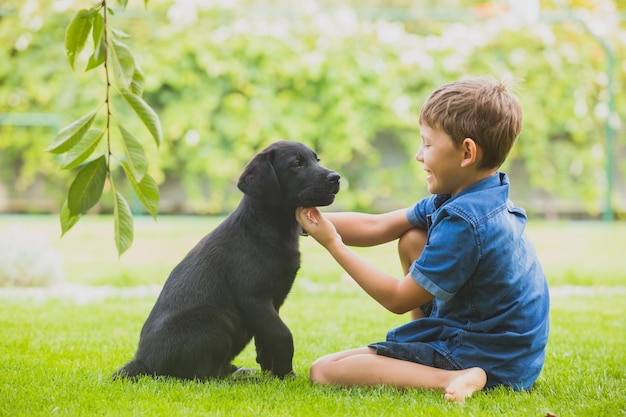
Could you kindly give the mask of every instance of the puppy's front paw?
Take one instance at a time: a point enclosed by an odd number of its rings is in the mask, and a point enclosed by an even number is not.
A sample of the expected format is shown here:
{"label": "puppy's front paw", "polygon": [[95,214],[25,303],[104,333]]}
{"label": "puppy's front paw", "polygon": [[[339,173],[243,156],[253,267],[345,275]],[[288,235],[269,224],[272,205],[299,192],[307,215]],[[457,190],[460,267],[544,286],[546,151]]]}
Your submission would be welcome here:
{"label": "puppy's front paw", "polygon": [[237,379],[238,380],[254,380],[258,379],[259,375],[258,369],[241,367],[232,373],[233,378]]}
{"label": "puppy's front paw", "polygon": [[282,371],[273,370],[272,373],[275,376],[280,379],[295,379],[296,375],[292,369],[288,370],[290,371]]}
{"label": "puppy's front paw", "polygon": [[285,379],[292,380],[298,378],[293,370],[288,373],[284,375],[280,376],[277,376],[281,379]]}

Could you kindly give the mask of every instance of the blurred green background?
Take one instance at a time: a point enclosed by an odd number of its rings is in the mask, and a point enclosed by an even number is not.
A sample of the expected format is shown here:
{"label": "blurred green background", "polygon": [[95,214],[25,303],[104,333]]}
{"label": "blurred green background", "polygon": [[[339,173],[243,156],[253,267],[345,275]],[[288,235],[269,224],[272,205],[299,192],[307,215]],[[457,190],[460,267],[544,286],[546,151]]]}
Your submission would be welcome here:
{"label": "blurred green background", "polygon": [[[241,196],[234,183],[246,162],[258,149],[278,139],[299,140],[316,149],[325,165],[342,174],[342,191],[332,209],[377,211],[406,206],[427,194],[420,165],[413,160],[420,143],[417,119],[422,102],[436,86],[464,77],[486,75],[519,80],[516,90],[523,104],[525,120],[521,136],[504,168],[512,178],[512,199],[535,216],[616,219],[626,215],[626,141],[624,134],[626,64],[622,59],[626,49],[626,1],[409,1],[358,1],[150,0],[146,8],[141,0],[131,0],[124,11],[113,0],[110,25],[131,35],[127,40],[146,76],[145,100],[158,112],[164,131],[164,142],[157,152],[150,147],[151,174],[160,184],[162,213],[222,214],[232,209]],[[71,71],[64,52],[64,29],[77,10],[93,6],[90,0],[3,0],[0,6],[0,212],[59,212],[73,173],[60,170],[59,160],[45,152],[58,130],[100,103],[105,93],[102,68],[83,73],[87,56],[79,57],[76,73]],[[97,212],[111,212],[106,192]],[[138,122],[129,115],[128,125]]]}

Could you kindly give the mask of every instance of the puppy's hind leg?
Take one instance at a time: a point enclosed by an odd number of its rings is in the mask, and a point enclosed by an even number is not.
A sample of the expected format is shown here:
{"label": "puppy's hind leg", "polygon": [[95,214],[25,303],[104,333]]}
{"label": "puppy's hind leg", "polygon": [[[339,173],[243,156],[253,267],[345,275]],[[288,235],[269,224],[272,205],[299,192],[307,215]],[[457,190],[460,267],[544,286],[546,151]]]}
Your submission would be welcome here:
{"label": "puppy's hind leg", "polygon": [[134,379],[142,375],[149,375],[150,373],[146,366],[140,361],[136,359],[134,359],[115,372],[112,376],[115,379],[121,378]]}
{"label": "puppy's hind leg", "polygon": [[183,373],[187,375],[192,375],[192,379],[202,379],[219,378],[224,377],[234,372],[238,368],[230,363],[231,357],[231,347],[233,343],[226,337],[218,342],[214,341],[208,350],[204,345],[202,350],[199,349],[194,352],[188,350],[188,354],[196,357],[197,361],[193,365],[193,369],[186,369]]}
{"label": "puppy's hind leg", "polygon": [[233,351],[232,322],[214,313],[213,309],[204,307],[177,317],[178,328],[170,333],[171,339],[168,347],[169,353],[168,358],[162,362],[167,364],[162,371],[165,374],[185,379],[205,379],[221,377],[233,372],[236,368],[229,363],[237,353]]}

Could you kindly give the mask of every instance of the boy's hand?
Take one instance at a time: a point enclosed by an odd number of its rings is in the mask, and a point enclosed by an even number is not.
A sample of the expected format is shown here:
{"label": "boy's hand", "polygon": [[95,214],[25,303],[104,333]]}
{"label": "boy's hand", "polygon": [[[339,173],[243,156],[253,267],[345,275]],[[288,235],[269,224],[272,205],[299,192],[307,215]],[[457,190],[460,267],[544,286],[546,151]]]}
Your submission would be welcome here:
{"label": "boy's hand", "polygon": [[318,223],[316,218],[314,214],[313,215],[313,210],[311,207],[307,212],[307,216],[310,221],[314,224],[317,225]]}
{"label": "boy's hand", "polygon": [[326,219],[317,207],[309,208],[305,208],[301,207],[296,209],[296,220],[301,225],[305,232],[311,236],[325,247],[331,243],[336,239],[340,239],[333,224]]}

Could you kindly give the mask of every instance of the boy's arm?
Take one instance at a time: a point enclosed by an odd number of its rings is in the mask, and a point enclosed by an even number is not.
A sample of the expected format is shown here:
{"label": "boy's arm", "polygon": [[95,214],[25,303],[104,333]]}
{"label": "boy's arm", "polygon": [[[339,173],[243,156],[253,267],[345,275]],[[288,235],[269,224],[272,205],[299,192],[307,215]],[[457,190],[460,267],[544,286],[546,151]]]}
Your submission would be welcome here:
{"label": "boy's arm", "polygon": [[[331,223],[316,209],[301,208],[296,211],[296,218],[302,227],[321,244],[325,247],[348,274],[374,299],[390,311],[399,314],[413,310],[433,299],[433,295],[428,292],[422,287],[409,275],[400,280],[394,278],[376,269],[344,244],[341,237]],[[315,222],[307,215],[311,209]]]}
{"label": "boy's arm", "polygon": [[414,226],[408,221],[405,209],[401,209],[390,212],[381,214],[371,214],[351,212],[345,212],[329,213],[325,214],[326,218],[332,223],[345,244],[351,246],[358,246],[362,247],[379,245],[399,238],[403,234]]}

